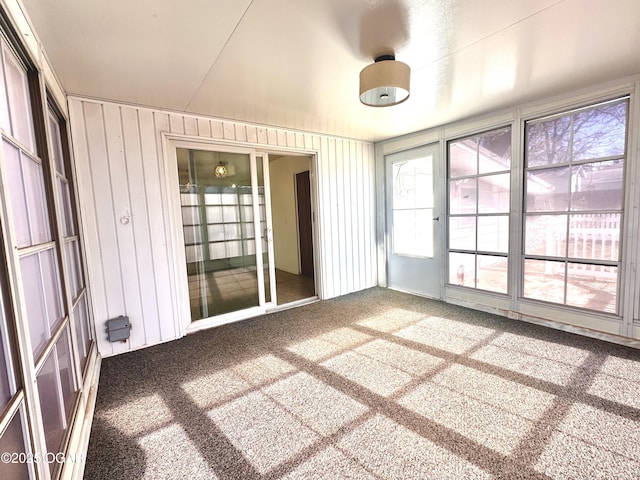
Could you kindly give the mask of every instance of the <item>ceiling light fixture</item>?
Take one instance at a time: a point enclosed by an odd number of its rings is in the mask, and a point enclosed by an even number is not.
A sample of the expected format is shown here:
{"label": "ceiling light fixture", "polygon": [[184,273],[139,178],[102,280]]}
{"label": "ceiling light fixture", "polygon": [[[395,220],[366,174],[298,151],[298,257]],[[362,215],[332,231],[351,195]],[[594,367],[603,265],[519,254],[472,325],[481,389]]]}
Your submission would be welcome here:
{"label": "ceiling light fixture", "polygon": [[367,66],[360,73],[360,101],[364,104],[370,106],[379,107],[396,105],[403,102],[409,97],[410,73],[410,67],[406,64],[395,60],[395,55],[390,54],[378,56],[375,60],[375,63]]}
{"label": "ceiling light fixture", "polygon": [[228,173],[229,173],[226,165],[222,162],[221,162],[215,167],[214,171],[214,175],[219,178],[223,178],[227,177]]}

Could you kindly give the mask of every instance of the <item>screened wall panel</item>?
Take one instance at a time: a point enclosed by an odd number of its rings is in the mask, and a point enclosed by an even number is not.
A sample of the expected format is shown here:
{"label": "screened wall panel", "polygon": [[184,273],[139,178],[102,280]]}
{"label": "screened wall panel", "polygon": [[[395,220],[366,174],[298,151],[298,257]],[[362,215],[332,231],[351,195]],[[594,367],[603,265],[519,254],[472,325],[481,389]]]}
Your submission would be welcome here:
{"label": "screened wall panel", "polygon": [[505,294],[509,291],[508,277],[509,230],[511,197],[511,127],[488,131],[484,133],[450,141],[448,145],[448,284]]}
{"label": "screened wall panel", "polygon": [[[69,155],[64,100],[61,107],[55,99],[61,91],[41,51],[29,56],[33,33],[23,17],[15,24],[7,16],[5,1],[0,10],[0,141],[0,293],[0,452],[16,454],[17,464],[0,463],[0,478],[68,478],[74,467],[60,461],[60,454],[72,452],[81,460],[83,448],[81,440],[85,417],[90,400],[89,392],[96,382],[99,363],[90,316],[75,315],[75,304],[89,305],[84,273],[82,247],[74,194],[72,160]],[[20,12],[10,1],[13,14]],[[28,45],[19,43],[23,37]]]}
{"label": "screened wall panel", "polygon": [[619,314],[619,280],[624,191],[624,172],[625,166],[629,99],[616,100],[558,114],[555,118],[528,121],[525,130],[525,163],[526,175],[524,205],[524,297],[613,314]]}
{"label": "screened wall panel", "polygon": [[[162,132],[190,135],[198,138],[261,146],[278,149],[298,149],[317,153],[317,208],[314,227],[319,230],[319,288],[323,298],[330,298],[377,285],[375,246],[375,173],[373,145],[369,143],[226,121],[72,97],[69,102],[74,152],[79,168],[78,173],[88,246],[90,282],[93,286],[96,329],[102,332],[106,318],[129,314],[133,327],[129,344],[109,344],[105,338],[98,338],[101,354],[109,355],[178,338],[182,335],[178,320],[174,258],[181,245],[173,245],[166,199],[174,192],[167,187]],[[198,229],[183,232],[189,244],[187,255],[198,259],[203,253],[200,244],[202,232]],[[210,243],[209,255],[223,254],[215,248],[240,248],[231,242]],[[182,219],[198,222],[197,213],[184,207]],[[213,224],[209,240],[220,234]],[[223,208],[208,215],[225,215]]]}

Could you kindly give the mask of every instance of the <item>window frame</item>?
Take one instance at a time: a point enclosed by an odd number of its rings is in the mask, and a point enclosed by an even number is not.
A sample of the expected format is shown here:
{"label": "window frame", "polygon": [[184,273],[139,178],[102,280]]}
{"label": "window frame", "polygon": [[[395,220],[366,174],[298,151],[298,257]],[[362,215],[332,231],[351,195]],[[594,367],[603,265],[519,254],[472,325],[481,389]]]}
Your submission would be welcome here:
{"label": "window frame", "polygon": [[[511,270],[511,259],[513,252],[511,237],[513,222],[513,180],[515,173],[515,156],[513,138],[514,126],[512,122],[504,122],[490,127],[469,132],[453,137],[447,138],[444,142],[446,155],[443,157],[446,164],[446,209],[447,219],[445,232],[446,240],[445,246],[446,257],[444,277],[446,287],[460,288],[503,297],[509,297],[512,293]],[[479,150],[481,137],[487,134],[500,132],[504,131],[508,135],[510,147],[510,156],[509,167],[505,169],[486,172],[481,172]],[[504,212],[480,212],[480,179],[500,175],[509,175],[509,195],[508,200],[509,208]],[[508,219],[506,252],[483,250],[478,249],[478,227],[480,218],[497,218],[499,217]],[[507,288],[505,292],[478,287],[478,267],[479,257],[497,257],[505,260],[507,265],[506,276],[506,284]],[[459,175],[451,178],[451,146],[458,142],[476,138],[475,173]],[[451,213],[451,186],[452,182],[469,179],[475,179],[475,212]],[[474,249],[467,248],[451,247],[451,218],[470,218],[475,218],[474,237]],[[463,285],[452,283],[451,258],[451,254],[474,255],[474,285]]]}
{"label": "window frame", "polygon": [[[521,119],[520,127],[521,141],[519,146],[521,162],[520,170],[521,194],[519,199],[520,205],[518,209],[520,249],[518,264],[518,301],[525,303],[538,304],[574,312],[619,319],[624,316],[622,280],[625,276],[625,244],[628,194],[627,190],[630,132],[633,110],[632,95],[629,91],[624,93],[605,95],[585,100],[578,103],[552,106],[537,114],[533,113]],[[620,209],[615,209],[620,219],[620,227],[618,241],[618,256],[616,261],[575,257],[569,256],[569,248],[570,216],[582,214],[602,214],[611,213],[614,209],[602,210],[571,210],[571,187],[567,193],[569,201],[566,211],[527,211],[528,173],[557,168],[569,168],[570,173],[573,166],[587,165],[616,160],[621,160],[623,169],[621,185],[622,190]],[[573,116],[606,105],[612,105],[626,103],[625,134],[623,142],[624,150],[622,154],[574,160],[571,150],[574,136],[573,125]],[[569,278],[568,271],[568,264],[578,264],[616,268],[616,300],[615,311],[611,312],[569,304],[568,299]],[[571,126],[570,139],[566,161],[527,167],[527,126],[541,123],[569,116]],[[526,253],[526,217],[537,215],[566,215],[566,256],[531,254]],[[525,264],[527,260],[535,260],[556,262],[564,264],[564,290],[562,303],[525,296]]]}
{"label": "window frame", "polygon": [[[0,138],[17,150],[18,172],[24,183],[25,174],[21,162],[36,162],[40,170],[36,178],[42,185],[42,215],[37,215],[49,229],[46,237],[32,238],[30,216],[18,218],[11,203],[4,151],[0,149],[0,183],[2,194],[0,198],[0,257],[5,260],[0,268],[2,303],[6,325],[1,334],[7,360],[7,370],[12,396],[5,408],[0,409],[0,439],[15,417],[20,414],[25,452],[43,459],[47,453],[67,452],[72,442],[77,442],[76,428],[82,428],[83,412],[93,397],[90,388],[96,378],[94,372],[99,363],[92,319],[80,218],[77,206],[76,177],[71,155],[67,116],[47,86],[43,72],[22,43],[5,11],[0,7],[0,59],[3,63],[0,94],[5,95],[7,129],[0,127]],[[37,353],[31,345],[26,295],[21,260],[31,257],[40,262],[43,252],[52,252],[51,265],[55,274],[53,289],[45,289],[45,271],[39,262],[35,282],[45,299],[48,290],[58,299],[62,319],[54,318],[52,326],[44,306],[47,339]],[[40,395],[38,381],[46,362],[54,368],[50,377],[58,403],[57,410],[63,430],[59,445],[48,448],[42,409],[47,400]],[[22,88],[16,90],[24,99],[29,116],[25,125],[32,138],[30,146],[15,137],[13,106],[8,98],[12,95],[4,67],[5,57],[10,54],[12,65],[21,67]],[[32,462],[28,466],[30,478],[55,479],[67,470],[76,468],[73,464]],[[84,353],[79,350],[76,326],[79,322],[74,317],[76,306],[82,311],[87,323],[79,329],[86,334],[88,341],[83,347]],[[71,273],[67,255],[72,255],[77,267],[80,288],[71,299]],[[30,237],[28,244],[16,244],[16,220],[27,223]],[[57,168],[53,164],[54,158],[62,162],[67,188],[60,188]],[[62,222],[69,214],[73,232],[68,235]],[[68,210],[63,211],[62,193],[68,197]],[[60,151],[54,152],[54,136],[58,136]],[[58,130],[54,131],[50,122],[54,120]],[[67,246],[75,242],[74,250]]]}

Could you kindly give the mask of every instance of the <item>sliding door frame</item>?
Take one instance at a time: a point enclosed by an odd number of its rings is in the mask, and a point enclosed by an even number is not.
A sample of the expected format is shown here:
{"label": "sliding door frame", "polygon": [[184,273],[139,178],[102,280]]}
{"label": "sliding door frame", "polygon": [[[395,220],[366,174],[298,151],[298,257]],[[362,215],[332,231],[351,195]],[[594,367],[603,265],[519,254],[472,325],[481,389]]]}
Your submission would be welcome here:
{"label": "sliding door frame", "polygon": [[[246,309],[192,322],[191,318],[183,235],[179,196],[173,190],[178,178],[176,148],[248,154],[254,159],[262,157],[263,163],[265,188],[270,190],[268,160],[270,154],[310,156],[312,218],[313,228],[315,285],[318,298],[322,298],[321,285],[321,250],[319,241],[321,237],[320,226],[317,221],[318,189],[316,184],[317,172],[317,151],[266,148],[262,145],[250,145],[179,134],[162,133],[163,155],[166,161],[165,168],[166,195],[173,253],[173,266],[176,280],[175,293],[177,298],[176,315],[176,329],[178,336],[242,320],[263,314],[279,310],[276,303],[275,264],[274,250],[273,246],[270,193],[266,195],[267,245],[271,283],[271,299],[269,303],[264,302],[264,276],[258,275],[261,305]],[[253,177],[257,170],[252,171],[252,184],[256,181]],[[261,242],[256,239],[256,252]],[[259,272],[262,266],[262,259],[256,259],[260,263]],[[262,253],[262,245],[260,245],[260,256]],[[261,231],[256,227],[256,233]]]}

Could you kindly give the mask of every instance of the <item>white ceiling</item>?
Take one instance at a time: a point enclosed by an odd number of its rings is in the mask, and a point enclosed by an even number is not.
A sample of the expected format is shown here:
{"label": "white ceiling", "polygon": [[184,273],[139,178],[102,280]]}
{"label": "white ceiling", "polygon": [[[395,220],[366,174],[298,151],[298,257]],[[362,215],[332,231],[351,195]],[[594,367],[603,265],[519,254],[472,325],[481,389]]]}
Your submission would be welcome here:
{"label": "white ceiling", "polygon": [[[66,93],[374,141],[392,137],[544,97],[640,73],[640,0],[160,0],[22,0]],[[358,74],[377,54],[390,49],[412,69],[410,98],[401,105],[384,108],[365,107],[358,100]]]}

